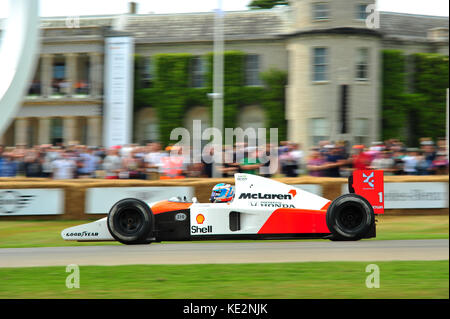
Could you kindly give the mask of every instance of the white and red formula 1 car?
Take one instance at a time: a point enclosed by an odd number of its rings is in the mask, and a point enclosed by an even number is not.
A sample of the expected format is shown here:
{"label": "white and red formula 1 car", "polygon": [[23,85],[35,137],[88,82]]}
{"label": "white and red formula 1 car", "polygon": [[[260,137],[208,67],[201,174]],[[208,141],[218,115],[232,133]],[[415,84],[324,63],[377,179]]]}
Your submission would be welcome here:
{"label": "white and red formula 1 car", "polygon": [[283,183],[270,179],[248,174],[235,174],[235,198],[229,203],[199,203],[194,197],[192,201],[177,199],[148,203],[133,198],[123,199],[114,204],[107,217],[94,222],[65,229],[61,233],[63,240],[88,241],[118,241],[124,244],[140,244],[164,241],[206,240],[219,239],[282,239],[305,238],[324,238],[334,240],[357,240],[376,236],[375,215],[384,213],[383,171],[355,171],[349,179],[349,194],[345,194],[332,201]]}

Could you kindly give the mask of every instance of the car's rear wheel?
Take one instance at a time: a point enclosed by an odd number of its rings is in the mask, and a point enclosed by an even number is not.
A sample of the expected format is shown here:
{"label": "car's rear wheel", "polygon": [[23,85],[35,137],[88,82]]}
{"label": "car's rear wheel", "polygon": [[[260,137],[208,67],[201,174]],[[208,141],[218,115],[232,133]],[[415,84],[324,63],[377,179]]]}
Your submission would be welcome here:
{"label": "car's rear wheel", "polygon": [[355,194],[345,194],[334,200],[327,210],[326,217],[327,226],[332,234],[330,239],[335,241],[358,240],[365,237],[372,228],[375,221],[375,217],[372,206],[366,199],[359,195]]}
{"label": "car's rear wheel", "polygon": [[113,205],[108,215],[107,222],[108,228],[112,236],[118,241],[124,244],[149,244],[152,240],[153,221],[154,219],[150,207],[144,202],[140,200],[131,198],[121,200]]}

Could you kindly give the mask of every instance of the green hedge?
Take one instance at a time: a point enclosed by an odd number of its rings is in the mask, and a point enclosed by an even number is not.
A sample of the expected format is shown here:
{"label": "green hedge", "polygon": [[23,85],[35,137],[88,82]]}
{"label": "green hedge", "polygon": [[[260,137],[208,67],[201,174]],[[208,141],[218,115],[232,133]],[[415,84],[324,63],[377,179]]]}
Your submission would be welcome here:
{"label": "green hedge", "polygon": [[444,56],[439,54],[427,53],[419,53],[413,55],[415,68],[414,77],[414,92],[423,95],[423,102],[418,109],[420,119],[416,124],[422,136],[426,136],[436,138],[445,136],[446,118],[446,92],[449,82],[449,71],[448,56]]}
{"label": "green hedge", "polygon": [[[404,141],[410,145],[417,145],[420,137],[425,136],[435,138],[445,136],[445,123],[446,89],[448,85],[448,56],[426,53],[413,54],[411,62],[414,70],[410,74],[406,73],[407,56],[398,50],[385,50],[381,53],[383,58],[382,65],[382,139],[397,138]],[[407,89],[406,76],[413,77],[413,87]]]}
{"label": "green hedge", "polygon": [[382,136],[384,140],[391,138],[397,138],[404,139],[405,137],[401,128],[403,123],[405,123],[407,116],[403,97],[405,85],[405,57],[401,51],[395,50],[385,50],[382,54],[383,57],[381,70],[382,76]]}
{"label": "green hedge", "polygon": [[[211,111],[212,116],[212,101],[207,97],[207,93],[211,93],[213,84],[213,53],[203,56],[206,67],[204,88],[191,88],[190,69],[190,64],[194,56],[189,54],[157,54],[153,58],[155,77],[151,88],[142,88],[140,78],[144,59],[140,55],[135,56],[136,73],[135,80],[134,106],[136,111],[143,107],[152,107],[156,109],[159,121],[160,136],[163,146],[175,142],[170,140],[170,132],[177,127],[182,127],[185,113],[193,106],[207,106]],[[224,52],[224,128],[235,128],[238,122],[239,109],[247,105],[258,104],[264,108],[267,121],[266,127],[279,127],[279,140],[286,139],[286,122],[284,118],[285,88],[287,76],[284,72],[276,70],[267,71],[262,76],[264,86],[258,87],[245,87],[245,53],[237,51]]]}
{"label": "green hedge", "polygon": [[262,73],[262,79],[266,87],[263,96],[262,104],[265,110],[267,122],[265,127],[272,128],[278,128],[278,135],[279,141],[287,140],[287,123],[285,118],[286,108],[285,88],[287,84],[287,72],[276,70],[269,70],[269,71]]}

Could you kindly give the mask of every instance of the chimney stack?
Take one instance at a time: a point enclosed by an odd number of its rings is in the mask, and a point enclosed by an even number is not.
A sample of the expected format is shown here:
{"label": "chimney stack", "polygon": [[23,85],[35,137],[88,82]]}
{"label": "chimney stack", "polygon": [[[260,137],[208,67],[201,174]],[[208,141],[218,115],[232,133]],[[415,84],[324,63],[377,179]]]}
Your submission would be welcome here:
{"label": "chimney stack", "polygon": [[137,12],[137,3],[133,1],[134,2],[129,2],[129,14],[136,14]]}

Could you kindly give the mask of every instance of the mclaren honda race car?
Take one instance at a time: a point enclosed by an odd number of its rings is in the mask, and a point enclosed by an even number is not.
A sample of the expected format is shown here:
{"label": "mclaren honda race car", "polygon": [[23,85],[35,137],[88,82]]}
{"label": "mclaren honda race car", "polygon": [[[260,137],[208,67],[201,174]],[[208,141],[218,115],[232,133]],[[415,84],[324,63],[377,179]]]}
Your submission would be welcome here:
{"label": "mclaren honda race car", "polygon": [[195,197],[191,200],[176,198],[152,203],[148,203],[134,198],[123,199],[114,204],[106,217],[97,221],[65,229],[61,233],[63,240],[84,241],[118,241],[124,244],[147,244],[151,242],[224,239],[270,239],[321,238],[333,240],[356,240],[375,237],[376,233],[375,215],[384,213],[383,182],[383,171],[356,171],[349,178],[349,193],[340,196],[332,201],[284,183],[250,174],[235,174],[234,199],[225,203],[199,203]]}

